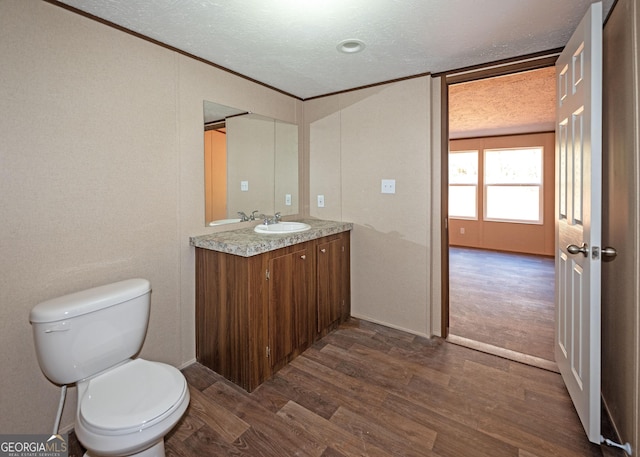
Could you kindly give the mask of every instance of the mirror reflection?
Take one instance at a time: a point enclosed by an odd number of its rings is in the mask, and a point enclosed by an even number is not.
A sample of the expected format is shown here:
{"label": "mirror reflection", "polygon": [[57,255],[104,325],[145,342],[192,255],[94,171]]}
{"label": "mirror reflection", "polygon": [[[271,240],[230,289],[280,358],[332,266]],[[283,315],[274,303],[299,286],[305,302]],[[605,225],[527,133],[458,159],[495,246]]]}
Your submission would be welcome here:
{"label": "mirror reflection", "polygon": [[240,222],[242,213],[247,216],[272,215],[279,211],[284,216],[298,213],[298,129],[297,125],[210,102],[204,101],[205,221],[207,225],[215,225]]}

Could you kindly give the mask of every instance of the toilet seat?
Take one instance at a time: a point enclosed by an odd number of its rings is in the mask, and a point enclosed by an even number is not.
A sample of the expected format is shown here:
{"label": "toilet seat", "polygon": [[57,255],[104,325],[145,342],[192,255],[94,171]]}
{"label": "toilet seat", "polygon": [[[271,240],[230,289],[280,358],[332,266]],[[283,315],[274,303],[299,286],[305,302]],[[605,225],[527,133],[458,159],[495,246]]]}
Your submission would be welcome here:
{"label": "toilet seat", "polygon": [[81,401],[79,412],[80,419],[87,428],[95,433],[107,435],[121,435],[140,431],[161,421],[178,409],[188,391],[185,379],[178,369],[167,364],[139,359],[135,359],[87,381],[88,385]]}

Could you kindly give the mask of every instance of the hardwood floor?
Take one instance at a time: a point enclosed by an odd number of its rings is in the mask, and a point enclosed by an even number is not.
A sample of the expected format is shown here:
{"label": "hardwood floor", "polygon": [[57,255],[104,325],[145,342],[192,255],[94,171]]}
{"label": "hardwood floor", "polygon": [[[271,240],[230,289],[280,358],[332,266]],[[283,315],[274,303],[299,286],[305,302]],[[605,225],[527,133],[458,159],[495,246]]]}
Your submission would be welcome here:
{"label": "hardwood floor", "polygon": [[[245,456],[279,457],[294,456],[336,457],[367,456],[485,457],[621,457],[625,454],[618,449],[598,446],[588,442],[561,379],[558,374],[448,343],[439,338],[427,339],[366,322],[353,319],[322,339],[250,394],[197,362],[183,370],[190,386],[191,402],[186,414],[166,439],[166,457]],[[80,456],[84,451],[71,433],[69,457]]]}
{"label": "hardwood floor", "polygon": [[435,339],[427,339],[362,321],[352,320],[313,346],[250,394],[199,364],[190,365],[183,371],[191,387],[191,403],[186,415],[166,440],[166,456],[313,456],[336,457],[358,456],[525,457],[574,457],[618,455],[588,442],[559,375]]}
{"label": "hardwood floor", "polygon": [[450,247],[450,334],[545,360],[554,362],[554,260],[547,257]]}

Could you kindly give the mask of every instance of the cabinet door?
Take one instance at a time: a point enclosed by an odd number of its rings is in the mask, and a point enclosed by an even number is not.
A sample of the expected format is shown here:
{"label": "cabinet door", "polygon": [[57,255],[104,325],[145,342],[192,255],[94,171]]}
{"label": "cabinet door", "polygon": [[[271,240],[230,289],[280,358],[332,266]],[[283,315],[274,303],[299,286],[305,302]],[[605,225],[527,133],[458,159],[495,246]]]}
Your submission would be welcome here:
{"label": "cabinet door", "polygon": [[343,297],[342,290],[342,238],[326,242],[317,244],[317,276],[316,281],[317,297],[317,320],[318,326],[317,331],[320,332],[339,320],[341,316],[342,301]]}
{"label": "cabinet door", "polygon": [[269,264],[269,344],[268,351],[272,367],[277,368],[286,363],[289,356],[297,349],[308,343],[308,323],[309,319],[307,289],[309,287],[307,275],[307,249],[302,249],[295,252],[270,259]]}

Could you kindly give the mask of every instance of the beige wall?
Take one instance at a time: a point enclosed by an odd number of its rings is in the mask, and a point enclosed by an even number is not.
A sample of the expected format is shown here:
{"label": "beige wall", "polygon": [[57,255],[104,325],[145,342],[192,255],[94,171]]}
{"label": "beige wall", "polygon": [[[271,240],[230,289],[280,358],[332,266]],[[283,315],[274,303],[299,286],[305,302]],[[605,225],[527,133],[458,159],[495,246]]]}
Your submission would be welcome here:
{"label": "beige wall", "polygon": [[[208,100],[300,124],[300,143],[305,147],[299,163],[302,213],[324,218],[353,221],[352,289],[353,314],[419,334],[437,333],[440,320],[439,258],[440,178],[438,145],[439,81],[421,78],[305,102],[304,129],[301,122],[304,103],[43,2],[0,0],[0,311],[0,346],[2,406],[1,433],[45,433],[52,428],[60,391],[42,376],[35,357],[27,313],[39,301],[83,288],[134,276],[147,277],[153,284],[151,321],[142,356],[181,366],[194,359],[194,250],[188,246],[188,237],[218,230],[204,227],[202,101]],[[635,320],[630,353],[618,351],[617,325],[624,325],[627,314],[613,313],[603,332],[603,358],[615,365],[609,372],[628,367],[625,377],[613,376],[603,380],[603,391],[628,438],[638,441],[638,314],[637,301],[625,309]],[[396,178],[397,194],[380,195],[382,178]],[[64,429],[71,426],[75,405],[72,389],[62,424]],[[316,208],[316,194],[325,194],[326,208]]]}
{"label": "beige wall", "polygon": [[[275,160],[274,148],[275,142],[275,123],[273,119],[268,119],[261,116],[246,115],[232,117],[226,120],[227,134],[227,145],[229,153],[227,161],[228,199],[227,218],[236,218],[239,211],[250,215],[254,209],[264,214],[274,214],[274,199],[275,191],[274,182]],[[248,181],[248,191],[241,191],[241,181]]]}
{"label": "beige wall", "polygon": [[[431,335],[430,299],[431,209],[431,78],[423,77],[305,102],[304,111],[310,166],[309,186],[311,215],[321,218],[346,220],[355,223],[352,235],[352,315],[422,335]],[[381,179],[396,179],[396,194],[381,194]],[[325,196],[325,208],[318,208],[316,197],[320,194]]]}
{"label": "beige wall", "polygon": [[[0,221],[0,345],[2,406],[1,433],[47,433],[53,425],[60,391],[43,377],[36,360],[28,317],[30,308],[40,301],[80,289],[130,277],[147,277],[153,284],[151,320],[141,356],[181,366],[194,359],[194,251],[188,244],[189,236],[210,232],[204,225],[203,99],[295,123],[301,120],[301,102],[44,2],[1,0],[0,5]],[[64,430],[72,424],[76,393],[71,389],[62,424]]]}

